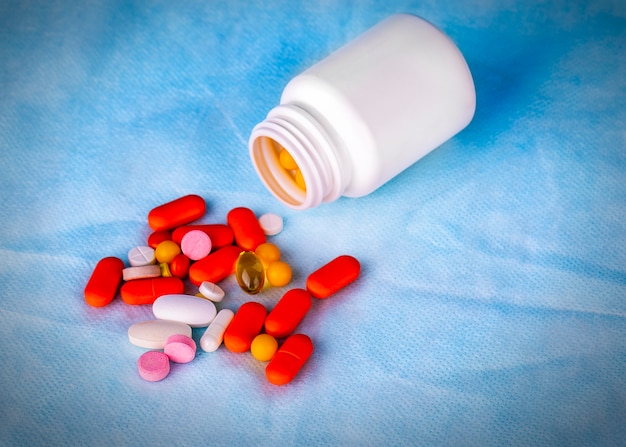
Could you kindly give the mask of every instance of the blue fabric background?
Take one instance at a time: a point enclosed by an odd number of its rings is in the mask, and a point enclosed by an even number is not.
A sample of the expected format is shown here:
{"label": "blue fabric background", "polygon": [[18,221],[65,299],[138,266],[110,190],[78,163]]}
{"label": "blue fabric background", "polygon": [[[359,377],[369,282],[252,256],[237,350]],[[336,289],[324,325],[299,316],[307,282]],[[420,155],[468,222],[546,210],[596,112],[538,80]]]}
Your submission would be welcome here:
{"label": "blue fabric background", "polygon": [[[623,1],[333,1],[84,2],[4,0],[0,12],[0,445],[478,445],[483,446],[626,445],[626,8]],[[273,239],[295,271],[292,286],[302,287],[307,274],[340,253],[353,254],[364,264],[360,280],[332,299],[316,302],[298,330],[311,336],[317,349],[299,376],[285,388],[266,383],[263,366],[248,354],[200,352],[191,364],[173,365],[170,377],[159,383],[144,382],[135,371],[142,349],[128,343],[126,330],[135,322],[151,318],[151,307],[130,307],[118,299],[104,309],[89,308],[81,294],[97,260],[108,255],[123,257],[150,234],[145,219],[150,208],[188,193],[202,194],[210,206],[204,222],[224,222],[227,211],[237,205],[285,216],[285,230]],[[367,198],[342,200],[303,212],[286,209],[263,188],[248,159],[247,140],[251,129],[275,105],[287,80],[395,11],[418,14],[437,25],[457,42],[473,71],[478,95],[476,117],[466,130]],[[229,296],[221,306],[235,309],[246,300],[231,277],[223,285]],[[285,292],[276,288],[256,298],[269,307]]]}

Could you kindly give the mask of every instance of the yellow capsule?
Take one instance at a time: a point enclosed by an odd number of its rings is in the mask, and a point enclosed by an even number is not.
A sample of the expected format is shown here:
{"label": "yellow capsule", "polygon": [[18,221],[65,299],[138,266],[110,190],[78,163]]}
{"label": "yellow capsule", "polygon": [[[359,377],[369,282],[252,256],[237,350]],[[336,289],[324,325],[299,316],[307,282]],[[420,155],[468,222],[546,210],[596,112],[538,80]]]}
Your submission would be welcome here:
{"label": "yellow capsule", "polygon": [[300,169],[296,169],[294,175],[294,179],[297,186],[301,189],[305,191],[306,191],[306,184],[304,180],[304,178]]}
{"label": "yellow capsule", "polygon": [[161,272],[161,276],[164,277],[171,277],[173,276],[171,273],[169,266],[169,264],[165,262],[159,264],[159,267]]}
{"label": "yellow capsule", "polygon": [[261,244],[255,249],[255,253],[258,258],[260,258],[263,263],[266,267],[273,262],[280,260],[280,251],[278,247],[274,244],[267,242]]}
{"label": "yellow capsule", "polygon": [[243,291],[249,294],[257,294],[262,290],[265,280],[265,270],[262,261],[251,251],[244,251],[239,256],[236,262],[235,269],[235,275],[239,285]]}
{"label": "yellow capsule", "polygon": [[260,361],[265,362],[271,360],[276,352],[278,347],[278,343],[276,339],[272,336],[264,333],[256,336],[253,340],[250,348],[252,356],[256,359]]}
{"label": "yellow capsule", "polygon": [[291,155],[286,149],[282,148],[279,153],[279,162],[282,167],[289,171],[294,170],[299,168],[297,164]]}
{"label": "yellow capsule", "polygon": [[291,280],[292,276],[292,272],[291,267],[286,263],[281,261],[277,261],[270,264],[267,269],[266,273],[268,282],[275,287],[281,287],[287,285]]}

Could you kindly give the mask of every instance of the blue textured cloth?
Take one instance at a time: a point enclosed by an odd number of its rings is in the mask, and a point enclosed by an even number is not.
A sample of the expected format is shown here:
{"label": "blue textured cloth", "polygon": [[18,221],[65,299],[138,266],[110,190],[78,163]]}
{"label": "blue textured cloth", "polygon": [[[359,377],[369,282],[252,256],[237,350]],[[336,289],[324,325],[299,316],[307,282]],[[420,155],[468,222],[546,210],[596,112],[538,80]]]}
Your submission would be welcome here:
{"label": "blue textured cloth", "polygon": [[[21,445],[478,445],[483,446],[626,445],[626,8],[623,1],[368,1],[334,2],[328,1],[78,2],[18,0],[0,3],[0,398],[0,445]],[[171,375],[154,384],[140,379],[136,363],[143,350],[127,341],[128,326],[152,317],[150,306],[131,307],[117,298],[108,308],[87,307],[81,293],[97,261],[106,256],[125,257],[131,247],[143,244],[150,231],[145,217],[152,207],[188,193],[202,194],[209,206],[203,222],[224,222],[227,211],[237,206],[284,215],[286,229],[272,239],[295,270],[291,286],[302,287],[307,274],[339,254],[349,253],[363,262],[360,280],[331,299],[316,302],[298,330],[312,337],[316,351],[294,382],[281,388],[267,383],[263,365],[247,354],[199,352],[193,363],[172,366]],[[467,129],[367,198],[339,200],[305,212],[286,209],[264,189],[248,158],[247,140],[251,129],[276,104],[287,80],[395,11],[420,15],[447,32],[464,52],[474,76],[478,95],[476,117]],[[231,277],[222,284],[229,295],[220,306],[235,309],[246,300]],[[270,307],[285,290],[273,289],[254,298]]]}

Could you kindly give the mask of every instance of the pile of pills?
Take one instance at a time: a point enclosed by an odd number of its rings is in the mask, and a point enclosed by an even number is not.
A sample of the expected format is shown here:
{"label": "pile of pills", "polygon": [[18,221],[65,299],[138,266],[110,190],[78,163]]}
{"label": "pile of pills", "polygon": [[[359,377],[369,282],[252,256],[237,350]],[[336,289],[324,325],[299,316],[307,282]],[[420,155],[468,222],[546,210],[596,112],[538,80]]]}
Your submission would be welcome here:
{"label": "pile of pills", "polygon": [[[281,259],[280,249],[265,239],[282,231],[283,219],[275,214],[266,214],[257,219],[253,211],[244,207],[233,208],[227,215],[226,224],[191,224],[205,215],[206,203],[199,195],[187,195],[157,207],[148,213],[148,223],[152,230],[146,245],[132,248],[128,254],[128,266],[118,257],[105,257],[98,262],[84,290],[85,301],[91,306],[102,307],[110,303],[119,291],[122,301],[132,305],[151,305],[155,319],[133,324],[128,331],[129,342],[148,350],[137,360],[140,377],[149,381],[160,381],[170,373],[170,362],[189,363],[196,356],[196,343],[192,337],[192,328],[206,328],[198,343],[204,352],[214,352],[223,344],[229,351],[237,353],[250,352],[255,359],[267,363],[265,371],[268,382],[277,385],[289,383],[297,374],[313,352],[313,342],[307,335],[295,332],[312,305],[312,298],[326,299],[354,281],[360,274],[360,264],[354,257],[346,255],[339,256],[309,275],[304,288],[293,288],[287,291],[269,312],[263,304],[255,301],[245,302],[234,312],[226,307],[218,311],[216,304],[223,300],[225,293],[218,283],[234,273],[241,291],[253,296],[272,286],[284,287],[292,280],[292,268]],[[187,279],[199,289],[196,295],[184,294]]]}

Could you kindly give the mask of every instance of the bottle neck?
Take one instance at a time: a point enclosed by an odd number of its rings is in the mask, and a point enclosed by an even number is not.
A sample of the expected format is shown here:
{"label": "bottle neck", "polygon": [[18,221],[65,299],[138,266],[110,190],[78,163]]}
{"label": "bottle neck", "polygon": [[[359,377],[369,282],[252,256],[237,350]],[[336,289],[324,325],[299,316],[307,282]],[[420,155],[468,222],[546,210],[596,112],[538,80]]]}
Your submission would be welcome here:
{"label": "bottle neck", "polygon": [[[335,144],[324,126],[310,114],[300,107],[290,104],[281,104],[270,111],[266,119],[253,128],[249,142],[250,155],[254,166],[260,178],[272,194],[287,206],[297,209],[305,209],[315,207],[324,202],[331,202],[340,197],[344,189],[344,181]],[[284,148],[292,156],[302,175],[306,187],[302,188],[295,182],[293,176],[280,164],[279,153]]]}

